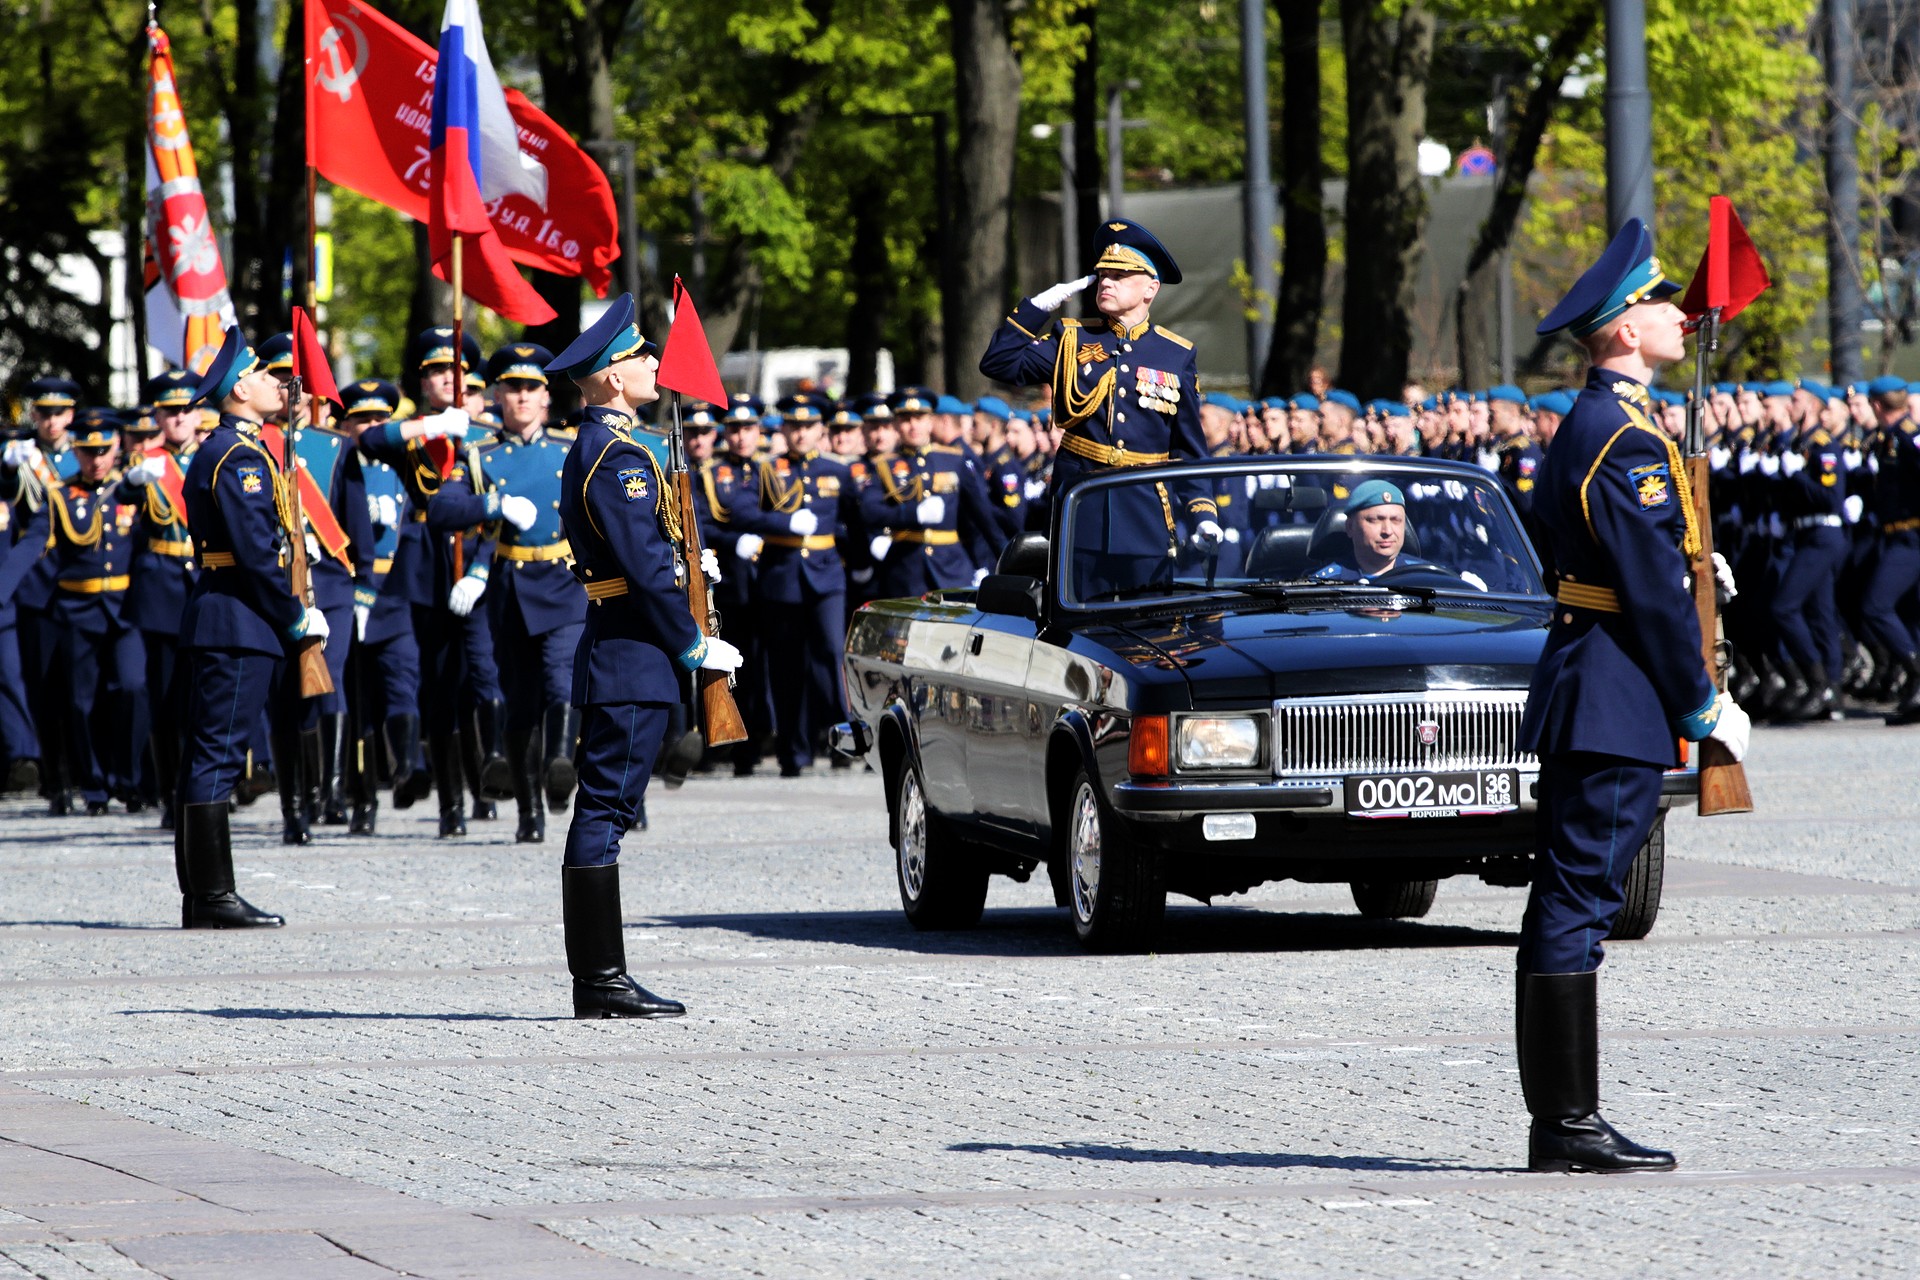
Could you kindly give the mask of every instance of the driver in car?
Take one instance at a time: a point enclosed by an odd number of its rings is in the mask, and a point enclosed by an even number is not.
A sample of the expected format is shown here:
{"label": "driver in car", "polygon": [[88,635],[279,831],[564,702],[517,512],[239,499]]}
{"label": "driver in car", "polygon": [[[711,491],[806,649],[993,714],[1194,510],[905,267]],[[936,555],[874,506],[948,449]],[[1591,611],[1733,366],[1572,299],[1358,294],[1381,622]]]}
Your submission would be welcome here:
{"label": "driver in car", "polygon": [[[1352,562],[1334,561],[1309,574],[1312,581],[1369,584],[1394,580],[1398,576],[1420,569],[1435,574],[1454,576],[1449,569],[1406,552],[1407,513],[1405,496],[1397,486],[1383,479],[1370,479],[1356,486],[1346,501],[1346,532],[1352,545]],[[1461,573],[1456,576],[1478,590],[1487,591],[1485,583],[1472,573]]]}

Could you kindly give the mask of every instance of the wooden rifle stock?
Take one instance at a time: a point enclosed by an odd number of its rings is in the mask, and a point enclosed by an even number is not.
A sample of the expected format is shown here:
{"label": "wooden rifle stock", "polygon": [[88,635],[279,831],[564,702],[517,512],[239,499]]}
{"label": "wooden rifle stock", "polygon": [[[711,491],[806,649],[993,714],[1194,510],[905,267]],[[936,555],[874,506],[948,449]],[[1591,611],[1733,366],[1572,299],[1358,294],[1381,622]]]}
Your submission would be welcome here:
{"label": "wooden rifle stock", "polygon": [[[1720,657],[1723,634],[1717,603],[1717,578],[1713,563],[1713,530],[1709,489],[1710,471],[1704,436],[1707,355],[1717,347],[1718,308],[1705,316],[1696,336],[1697,358],[1695,389],[1689,402],[1685,463],[1702,550],[1691,566],[1694,598],[1707,672],[1716,689],[1724,693],[1727,678]],[[1699,792],[1698,811],[1701,816],[1750,812],[1755,808],[1743,765],[1733,758],[1728,748],[1717,739],[1707,738],[1697,743]]]}
{"label": "wooden rifle stock", "polygon": [[[282,479],[287,488],[292,527],[289,531],[291,563],[291,581],[293,596],[305,607],[313,607],[313,595],[306,546],[305,522],[296,470],[299,465],[297,438],[302,388],[298,379],[289,384],[288,429],[283,438],[284,452]],[[302,698],[318,697],[334,692],[325,658],[323,637],[298,641],[295,652]],[[309,403],[317,406],[318,396]]]}
{"label": "wooden rifle stock", "polygon": [[[691,615],[702,636],[717,635],[717,615],[711,603],[710,590],[701,565],[701,547],[689,471],[683,464],[674,468],[672,478],[674,499],[679,515],[685,543],[688,574],[688,596]],[[705,669],[694,672],[700,697],[706,745],[714,747],[745,741],[749,735],[731,689],[727,673]]]}

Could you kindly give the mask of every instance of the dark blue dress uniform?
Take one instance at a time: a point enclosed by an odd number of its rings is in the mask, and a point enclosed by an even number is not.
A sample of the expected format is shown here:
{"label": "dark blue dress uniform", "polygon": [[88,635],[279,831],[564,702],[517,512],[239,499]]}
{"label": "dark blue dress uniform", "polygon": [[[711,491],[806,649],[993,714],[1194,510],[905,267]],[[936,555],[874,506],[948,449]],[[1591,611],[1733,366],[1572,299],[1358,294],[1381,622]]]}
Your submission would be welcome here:
{"label": "dark blue dress uniform", "polygon": [[1814,427],[1789,446],[1783,457],[1779,485],[1781,517],[1787,526],[1791,553],[1773,598],[1773,617],[1787,655],[1799,665],[1815,698],[1822,700],[1821,712],[1831,711],[1834,701],[1833,682],[1841,676],[1840,624],[1834,589],[1849,552],[1845,513],[1847,478],[1842,446],[1822,427]]}
{"label": "dark blue dress uniform", "polygon": [[[1597,972],[1604,940],[1622,906],[1625,879],[1658,814],[1663,770],[1678,763],[1677,737],[1699,740],[1711,732],[1723,711],[1702,659],[1701,634],[1687,582],[1688,557],[1700,548],[1684,466],[1675,444],[1650,420],[1650,398],[1641,382],[1597,366],[1552,441],[1535,494],[1535,511],[1559,574],[1553,622],[1529,691],[1518,744],[1540,756],[1538,847],[1518,955],[1519,1072],[1533,1122],[1529,1164],[1537,1170],[1671,1168],[1672,1155],[1639,1147],[1617,1134],[1598,1114]],[[1630,218],[1599,261],[1538,329],[1544,335],[1568,328],[1578,337],[1593,333],[1637,303],[1671,294],[1643,223]]]}
{"label": "dark blue dress uniform", "polygon": [[[839,665],[845,648],[847,575],[837,542],[841,531],[861,529],[860,490],[849,465],[810,451],[782,455],[760,463],[755,483],[736,487],[729,511],[729,528],[759,535],[765,542],[756,565],[763,624],[772,642],[767,646],[778,758],[783,776],[795,776],[811,763],[830,726],[846,716]],[[793,519],[803,511],[815,518],[814,532],[804,535],[793,532]]]}
{"label": "dark blue dress uniform", "polygon": [[[67,813],[70,803],[64,736],[66,715],[59,702],[64,684],[57,667],[62,635],[47,611],[54,591],[52,562],[41,556],[38,546],[21,551],[25,544],[16,540],[13,553],[24,555],[7,609],[12,616],[30,724],[23,724],[13,698],[0,699],[0,718],[5,719],[10,750],[39,750],[39,782],[55,813]],[[8,522],[16,537],[46,511],[48,491],[78,473],[78,461],[65,435],[51,445],[40,439],[28,459],[20,465],[0,464],[0,501],[9,507]],[[29,389],[32,406],[39,410],[57,412],[75,407],[80,389],[68,379],[51,377],[34,380]]]}
{"label": "dark blue dress uniform", "polygon": [[[713,588],[711,598],[721,615],[721,636],[741,650],[744,664],[736,674],[734,694],[749,736],[730,750],[735,775],[750,776],[759,763],[762,743],[772,729],[773,715],[756,555],[740,555],[737,550],[743,531],[731,525],[730,511],[738,492],[753,489],[764,454],[744,456],[723,448],[698,466],[692,480],[702,546],[713,548],[723,564],[722,581]],[[723,421],[757,420],[763,410],[758,400],[747,396],[728,408]]]}
{"label": "dark blue dress uniform", "polygon": [[[930,444],[921,449],[903,444],[897,451],[875,460],[871,484],[859,491],[860,516],[866,528],[891,530],[892,542],[878,568],[876,595],[882,598],[920,596],[933,589],[971,586],[978,565],[963,544],[963,537],[979,538],[996,558],[1007,539],[996,518],[982,479],[956,447]],[[944,509],[937,520],[923,521],[915,509],[928,497],[942,497]]]}
{"label": "dark blue dress uniform", "polygon": [[[1909,416],[1882,430],[1875,444],[1876,469],[1873,496],[1873,520],[1878,532],[1877,554],[1862,595],[1861,610],[1863,629],[1869,642],[1876,642],[1908,673],[1908,692],[1889,722],[1904,725],[1920,717],[1920,637],[1905,612],[1913,607],[1915,587],[1920,584],[1920,426]],[[1905,390],[1905,383],[1889,375],[1869,383],[1868,395],[1876,397]]]}

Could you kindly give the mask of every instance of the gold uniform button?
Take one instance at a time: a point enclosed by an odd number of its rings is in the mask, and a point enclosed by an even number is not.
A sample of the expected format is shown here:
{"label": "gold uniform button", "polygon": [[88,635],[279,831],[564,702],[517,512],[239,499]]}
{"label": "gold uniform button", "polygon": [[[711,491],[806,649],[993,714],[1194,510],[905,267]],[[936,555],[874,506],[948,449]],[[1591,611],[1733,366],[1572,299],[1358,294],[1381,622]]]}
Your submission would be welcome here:
{"label": "gold uniform button", "polygon": [[1573,617],[1569,612],[1562,615],[1562,622],[1569,625],[1573,622]]}

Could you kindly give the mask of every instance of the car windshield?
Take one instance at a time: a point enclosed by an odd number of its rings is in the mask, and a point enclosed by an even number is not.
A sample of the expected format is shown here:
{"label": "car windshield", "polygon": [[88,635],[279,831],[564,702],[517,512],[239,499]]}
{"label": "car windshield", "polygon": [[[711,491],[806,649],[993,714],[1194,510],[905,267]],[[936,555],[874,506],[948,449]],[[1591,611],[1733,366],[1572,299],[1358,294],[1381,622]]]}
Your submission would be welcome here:
{"label": "car windshield", "polygon": [[1098,477],[1070,490],[1061,525],[1061,602],[1070,607],[1235,594],[1319,599],[1397,591],[1425,598],[1485,595],[1546,597],[1531,546],[1495,476],[1464,467],[1319,459],[1266,462],[1235,461]]}

